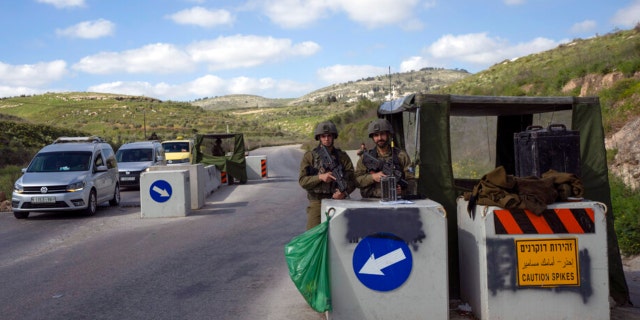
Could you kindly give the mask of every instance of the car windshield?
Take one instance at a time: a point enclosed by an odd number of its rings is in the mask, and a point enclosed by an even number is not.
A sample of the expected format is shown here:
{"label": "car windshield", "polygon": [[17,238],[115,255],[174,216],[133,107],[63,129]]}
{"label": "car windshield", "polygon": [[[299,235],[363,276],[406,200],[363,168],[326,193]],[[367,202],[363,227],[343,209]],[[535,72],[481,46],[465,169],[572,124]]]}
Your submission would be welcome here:
{"label": "car windshield", "polygon": [[142,148],[140,149],[120,149],[116,154],[116,158],[117,162],[121,163],[128,162],[143,162],[152,161],[152,149],[148,148]]}
{"label": "car windshield", "polygon": [[170,152],[168,153],[175,152],[189,152],[189,143],[187,142],[166,142],[168,143],[163,143],[163,146],[165,150],[165,152]]}
{"label": "car windshield", "polygon": [[34,158],[27,169],[27,172],[49,172],[72,171],[88,171],[90,167],[92,153],[84,151],[64,151],[60,152],[54,152],[38,153]]}

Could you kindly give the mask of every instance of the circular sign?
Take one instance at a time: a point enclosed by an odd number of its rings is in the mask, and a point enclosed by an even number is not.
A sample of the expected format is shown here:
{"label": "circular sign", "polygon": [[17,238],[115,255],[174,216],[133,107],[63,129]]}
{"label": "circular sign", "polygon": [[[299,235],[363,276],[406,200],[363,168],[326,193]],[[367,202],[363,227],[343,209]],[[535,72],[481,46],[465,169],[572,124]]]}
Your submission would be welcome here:
{"label": "circular sign", "polygon": [[172,187],[167,181],[163,180],[155,180],[150,186],[149,193],[152,199],[157,202],[161,203],[165,202],[169,200],[172,194]]}
{"label": "circular sign", "polygon": [[380,291],[390,291],[395,289],[402,285],[408,278],[411,272],[413,262],[411,252],[407,244],[403,240],[391,233],[381,233],[365,237],[359,242],[355,249],[352,261],[353,269],[357,277],[363,285],[373,290]]}

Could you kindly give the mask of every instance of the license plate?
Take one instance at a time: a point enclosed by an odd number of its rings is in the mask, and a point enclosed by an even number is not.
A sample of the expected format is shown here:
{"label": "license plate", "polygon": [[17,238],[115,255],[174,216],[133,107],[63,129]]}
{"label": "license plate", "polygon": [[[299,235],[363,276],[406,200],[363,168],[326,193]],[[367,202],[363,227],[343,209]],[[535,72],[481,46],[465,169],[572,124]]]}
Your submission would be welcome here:
{"label": "license plate", "polygon": [[56,198],[54,197],[32,197],[31,200],[32,203],[36,203],[40,204],[45,203],[54,203],[56,202]]}
{"label": "license plate", "polygon": [[135,177],[121,177],[121,181],[134,181],[135,179]]}

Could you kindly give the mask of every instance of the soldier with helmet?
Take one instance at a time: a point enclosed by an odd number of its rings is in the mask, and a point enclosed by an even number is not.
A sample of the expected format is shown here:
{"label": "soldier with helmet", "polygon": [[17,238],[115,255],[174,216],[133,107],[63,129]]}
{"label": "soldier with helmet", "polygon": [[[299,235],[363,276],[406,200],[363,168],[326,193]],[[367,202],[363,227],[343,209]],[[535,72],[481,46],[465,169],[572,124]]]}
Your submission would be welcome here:
{"label": "soldier with helmet", "polygon": [[[321,199],[344,199],[349,197],[349,195],[355,188],[354,170],[352,162],[346,152],[334,147],[334,141],[338,136],[338,132],[335,124],[330,121],[326,121],[318,124],[314,132],[315,141],[319,141],[318,146],[312,150],[305,153],[300,164],[299,181],[300,186],[306,190],[309,203],[307,210],[307,230],[319,225],[321,221]],[[334,172],[327,170],[321,154],[323,146],[332,159],[334,164],[341,166],[341,172],[343,176],[342,182],[346,182],[346,190],[340,191],[336,184],[338,178]]]}
{"label": "soldier with helmet", "polygon": [[415,179],[411,165],[411,161],[409,155],[403,150],[392,145],[393,129],[389,121],[385,119],[376,119],[369,124],[368,129],[368,135],[373,141],[376,147],[364,152],[369,154],[360,157],[356,166],[355,173],[355,177],[358,187],[363,198],[381,198],[382,194],[380,180],[387,175],[380,169],[373,169],[369,168],[365,165],[366,157],[370,157],[384,161],[384,163],[392,164],[392,167],[400,174],[399,180],[406,183],[396,185],[396,191],[399,196],[406,196],[408,192],[407,187],[407,182]]}

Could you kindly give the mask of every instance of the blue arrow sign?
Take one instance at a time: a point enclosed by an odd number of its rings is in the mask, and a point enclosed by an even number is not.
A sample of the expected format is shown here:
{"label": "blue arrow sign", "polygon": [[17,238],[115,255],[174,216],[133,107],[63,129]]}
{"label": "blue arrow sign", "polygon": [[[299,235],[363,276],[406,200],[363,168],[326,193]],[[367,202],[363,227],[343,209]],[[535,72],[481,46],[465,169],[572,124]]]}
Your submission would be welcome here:
{"label": "blue arrow sign", "polygon": [[408,278],[412,269],[412,255],[410,249],[404,241],[395,235],[386,233],[368,236],[361,240],[355,248],[352,261],[353,269],[357,277],[363,285],[373,290],[380,291],[390,291],[395,289],[402,285]]}
{"label": "blue arrow sign", "polygon": [[155,180],[150,186],[149,193],[152,199],[157,202],[161,203],[165,202],[169,200],[172,194],[172,187],[167,181],[163,180]]}

